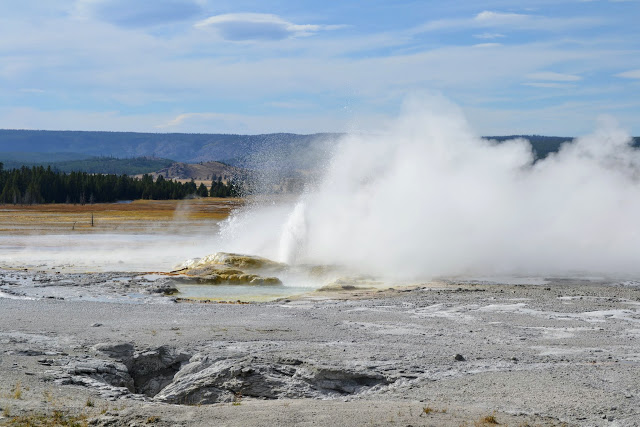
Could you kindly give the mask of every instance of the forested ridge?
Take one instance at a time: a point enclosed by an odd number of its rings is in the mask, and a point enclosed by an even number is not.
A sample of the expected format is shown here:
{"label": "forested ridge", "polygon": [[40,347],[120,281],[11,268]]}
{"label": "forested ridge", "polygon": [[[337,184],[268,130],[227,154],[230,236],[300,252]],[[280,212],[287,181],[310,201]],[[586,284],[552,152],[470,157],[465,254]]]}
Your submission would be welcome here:
{"label": "forested ridge", "polygon": [[209,134],[157,133],[113,132],[91,131],[60,131],[0,129],[0,152],[8,152],[15,151],[17,146],[24,151],[39,153],[65,152],[71,154],[83,154],[87,156],[112,156],[128,158],[146,156],[171,159],[182,162],[193,163],[204,161],[223,161],[235,165],[241,165],[242,160],[256,153],[277,152],[280,158],[312,149],[319,141],[337,139],[342,134],[324,134],[302,135],[286,133],[255,135]]}
{"label": "forested ridge", "polygon": [[125,175],[103,174],[91,174],[84,172],[60,172],[42,166],[32,167],[24,167],[8,170],[0,163],[0,203],[25,204],[52,203],[93,203],[114,202],[121,200],[152,199],[156,200],[179,199],[195,196],[202,197],[210,196],[221,197],[237,196],[236,185],[232,182],[225,183],[219,178],[213,179],[211,191],[202,183],[198,187],[194,181],[184,183],[165,179],[161,175],[156,179],[146,173],[141,179]]}
{"label": "forested ridge", "polygon": [[[89,173],[139,175],[137,174],[151,173],[174,164],[173,160],[167,159],[160,159],[147,157],[125,158],[119,158],[108,156],[56,161],[49,160],[44,159],[47,154],[30,153],[16,153],[12,156],[13,153],[0,153],[0,162],[4,163],[5,168],[10,169],[19,168],[23,166],[29,167],[40,166],[46,167],[50,166],[53,170],[65,172],[81,171]],[[28,161],[31,154],[34,159],[33,161]],[[19,160],[23,158],[27,160]]]}

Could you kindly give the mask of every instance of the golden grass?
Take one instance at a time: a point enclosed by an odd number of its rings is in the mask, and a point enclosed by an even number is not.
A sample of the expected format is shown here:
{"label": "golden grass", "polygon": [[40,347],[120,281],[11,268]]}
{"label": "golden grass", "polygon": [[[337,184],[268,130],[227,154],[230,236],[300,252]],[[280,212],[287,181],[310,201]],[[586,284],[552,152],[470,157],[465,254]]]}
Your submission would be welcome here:
{"label": "golden grass", "polygon": [[11,397],[15,399],[21,399],[22,397],[22,389],[20,381],[19,383],[18,381],[12,389],[11,393]]}
{"label": "golden grass", "polygon": [[36,427],[55,426],[78,427],[88,426],[87,416],[83,414],[75,415],[69,414],[59,410],[55,410],[49,414],[32,414],[15,416],[10,419],[7,425],[12,426],[23,426]]}
{"label": "golden grass", "polygon": [[420,415],[421,417],[427,415],[433,414],[435,413],[439,413],[443,414],[447,413],[447,409],[446,408],[442,409],[435,409],[429,406],[425,407],[423,407],[423,409]]}
{"label": "golden grass", "polygon": [[15,383],[15,385],[11,387],[11,389],[9,393],[3,393],[0,397],[19,400],[22,399],[23,395],[23,390],[22,385],[20,381],[19,381]]}
{"label": "golden grass", "polygon": [[[239,199],[205,198],[201,199],[159,201],[149,200],[140,200],[129,203],[113,203],[76,205],[72,204],[14,205],[0,205],[0,232],[19,234],[37,231],[53,231],[68,230],[89,232],[112,230],[120,228],[133,228],[160,225],[164,222],[197,221],[219,221],[227,218],[232,210],[243,205],[243,201]],[[92,215],[94,227],[91,225]]]}
{"label": "golden grass", "polygon": [[483,417],[474,424],[478,427],[489,425],[499,425],[499,423],[494,415],[488,415],[484,417]]}

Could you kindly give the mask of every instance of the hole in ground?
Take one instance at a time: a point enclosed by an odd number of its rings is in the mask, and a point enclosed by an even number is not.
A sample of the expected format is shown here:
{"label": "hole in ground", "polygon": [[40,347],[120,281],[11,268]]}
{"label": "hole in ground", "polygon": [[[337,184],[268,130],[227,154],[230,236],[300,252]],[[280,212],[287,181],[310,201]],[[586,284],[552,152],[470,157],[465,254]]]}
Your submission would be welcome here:
{"label": "hole in ground", "polygon": [[[205,404],[236,401],[240,396],[264,399],[291,398],[323,398],[356,394],[373,387],[390,384],[393,380],[386,376],[370,370],[318,366],[312,363],[290,358],[280,359],[265,357],[218,358],[208,355],[191,355],[181,350],[166,346],[136,352],[132,343],[113,345],[100,345],[93,348],[126,366],[127,374],[131,379],[127,387],[131,392],[148,396],[163,402],[177,404]],[[102,381],[115,386],[122,386],[122,375],[116,377],[103,374]],[[117,384],[112,381],[116,378]]]}

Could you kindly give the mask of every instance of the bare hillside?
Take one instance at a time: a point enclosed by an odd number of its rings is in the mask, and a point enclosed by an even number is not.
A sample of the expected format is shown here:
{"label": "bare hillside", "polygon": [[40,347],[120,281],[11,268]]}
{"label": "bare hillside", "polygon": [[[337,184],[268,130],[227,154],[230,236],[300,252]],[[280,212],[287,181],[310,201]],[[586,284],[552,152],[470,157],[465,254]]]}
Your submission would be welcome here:
{"label": "bare hillside", "polygon": [[151,174],[155,178],[161,174],[166,179],[191,179],[205,181],[213,179],[213,177],[221,177],[225,181],[233,176],[239,175],[242,171],[242,169],[219,162],[212,161],[194,164],[178,162],[172,164],[165,168]]}

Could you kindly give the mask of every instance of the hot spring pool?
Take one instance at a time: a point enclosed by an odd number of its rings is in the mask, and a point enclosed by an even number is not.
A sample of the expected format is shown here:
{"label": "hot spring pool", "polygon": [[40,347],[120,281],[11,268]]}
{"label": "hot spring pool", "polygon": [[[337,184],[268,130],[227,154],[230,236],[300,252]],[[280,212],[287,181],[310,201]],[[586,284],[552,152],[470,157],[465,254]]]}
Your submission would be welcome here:
{"label": "hot spring pool", "polygon": [[305,287],[281,286],[253,286],[231,285],[201,285],[182,284],[176,286],[179,292],[175,297],[201,300],[224,301],[263,302],[275,300],[281,298],[299,295],[312,292],[313,288]]}

